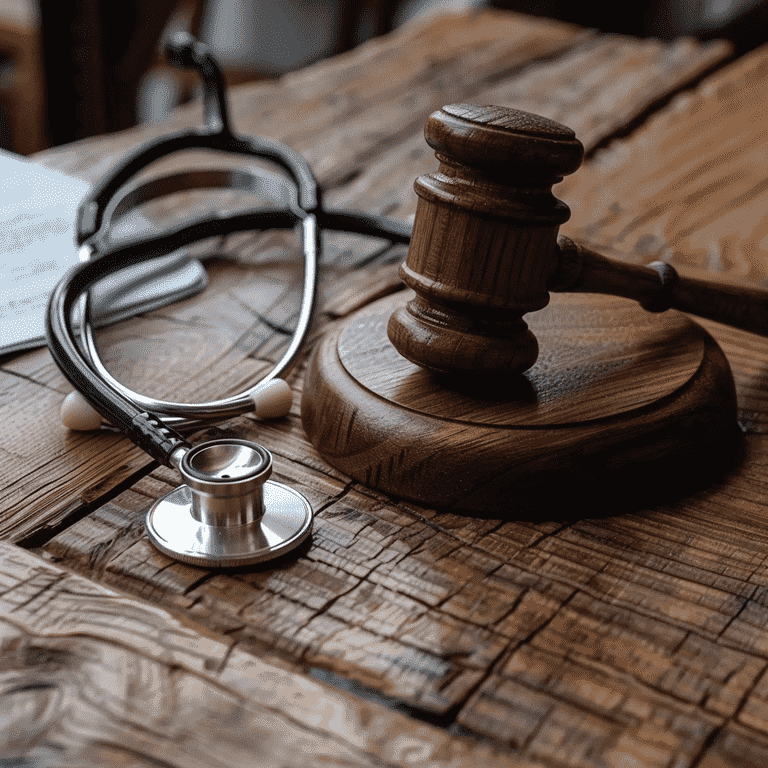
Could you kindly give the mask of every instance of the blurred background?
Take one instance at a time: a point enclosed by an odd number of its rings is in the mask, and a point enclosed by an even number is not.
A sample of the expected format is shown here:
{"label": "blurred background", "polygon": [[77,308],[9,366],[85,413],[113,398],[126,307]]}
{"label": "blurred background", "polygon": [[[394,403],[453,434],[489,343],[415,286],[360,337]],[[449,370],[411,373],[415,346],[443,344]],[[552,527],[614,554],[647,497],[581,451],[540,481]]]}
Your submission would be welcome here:
{"label": "blurred background", "polygon": [[193,96],[193,82],[166,66],[159,55],[163,38],[181,28],[201,38],[215,51],[230,85],[274,77],[343,51],[425,14],[485,6],[550,17],[609,32],[669,39],[684,35],[701,39],[728,38],[740,55],[768,40],[768,0],[626,0],[622,2],[555,0],[108,0],[0,0],[0,148],[26,154],[91,136],[164,119],[172,108]]}

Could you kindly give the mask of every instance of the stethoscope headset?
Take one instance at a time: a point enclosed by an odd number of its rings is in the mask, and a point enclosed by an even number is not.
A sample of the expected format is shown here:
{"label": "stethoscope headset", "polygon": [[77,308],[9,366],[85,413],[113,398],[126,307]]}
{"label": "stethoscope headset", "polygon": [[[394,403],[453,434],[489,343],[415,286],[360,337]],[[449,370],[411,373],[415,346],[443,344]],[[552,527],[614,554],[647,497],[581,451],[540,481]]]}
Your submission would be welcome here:
{"label": "stethoscope headset", "polygon": [[[411,228],[407,223],[351,211],[323,209],[317,182],[305,158],[285,145],[264,137],[237,137],[231,130],[222,72],[206,47],[185,33],[174,37],[165,48],[173,65],[197,70],[203,82],[204,127],[152,141],[132,154],[94,186],[77,211],[76,238],[81,263],[62,277],[49,298],[46,321],[47,342],[53,359],[84,401],[96,411],[83,422],[85,428],[98,428],[101,416],[161,464],[178,469],[184,484],[153,504],[147,515],[147,532],[154,545],[171,557],[194,564],[219,567],[253,564],[282,556],[304,543],[311,531],[313,512],[307,500],[292,488],[268,479],[272,471],[272,457],[264,447],[250,441],[232,438],[210,440],[194,446],[178,431],[253,411],[262,416],[286,415],[291,403],[291,389],[281,377],[292,368],[305,341],[313,316],[322,230],[335,230],[407,244]],[[182,403],[155,399],[136,392],[117,381],[104,366],[95,344],[89,288],[119,270],[174,252],[197,241],[247,230],[290,229],[299,226],[304,264],[303,291],[295,332],[287,349],[269,373],[243,393],[207,403]],[[154,234],[112,238],[111,225],[134,207],[177,191],[214,187],[265,192],[281,204],[242,212],[222,212]],[[168,155],[190,149],[206,149],[271,161],[287,173],[292,185],[280,176],[246,169],[181,173],[126,189],[127,183],[149,164]]]}

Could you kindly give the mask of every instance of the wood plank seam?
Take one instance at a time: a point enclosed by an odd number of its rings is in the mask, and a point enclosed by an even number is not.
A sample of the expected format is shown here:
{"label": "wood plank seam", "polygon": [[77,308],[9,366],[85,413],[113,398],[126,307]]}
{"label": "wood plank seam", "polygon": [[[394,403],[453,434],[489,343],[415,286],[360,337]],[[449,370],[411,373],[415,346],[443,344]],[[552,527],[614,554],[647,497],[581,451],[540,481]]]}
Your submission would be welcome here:
{"label": "wood plank seam", "polygon": [[107,504],[133,486],[139,480],[148,475],[157,468],[158,464],[154,461],[148,461],[145,465],[141,466],[116,485],[107,488],[104,493],[86,501],[79,507],[63,517],[53,525],[39,528],[16,542],[18,546],[30,550],[41,548],[50,540],[91,513],[97,508]]}
{"label": "wood plank seam", "polygon": [[703,83],[735,61],[735,55],[733,47],[725,40],[705,42],[704,46],[710,46],[714,50],[719,46],[724,52],[723,58],[717,59],[697,72],[692,72],[689,79],[660,94],[640,112],[624,125],[616,128],[614,132],[585,148],[585,162],[589,161],[599,152],[614,142],[630,138],[632,134],[640,129],[656,114],[665,111],[677,97],[687,93],[696,91]]}

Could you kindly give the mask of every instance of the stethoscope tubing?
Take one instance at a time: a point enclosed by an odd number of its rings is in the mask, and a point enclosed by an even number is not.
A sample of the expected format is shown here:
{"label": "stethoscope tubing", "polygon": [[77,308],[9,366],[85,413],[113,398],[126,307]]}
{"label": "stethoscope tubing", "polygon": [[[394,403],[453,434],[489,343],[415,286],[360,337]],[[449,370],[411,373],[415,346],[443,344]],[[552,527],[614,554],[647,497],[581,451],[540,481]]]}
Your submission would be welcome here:
{"label": "stethoscope tubing", "polygon": [[[313,315],[316,295],[319,245],[319,234],[315,215],[306,215],[301,220],[304,263],[302,297],[295,329],[288,347],[269,372],[254,386],[238,395],[204,403],[186,403],[156,399],[134,391],[115,379],[102,362],[94,339],[88,292],[81,295],[81,321],[80,334],[89,363],[99,376],[138,405],[161,416],[166,424],[179,428],[191,426],[203,420],[230,418],[253,409],[253,397],[271,381],[289,371],[306,339]],[[253,214],[247,216],[248,229],[261,229],[253,226]],[[271,217],[265,216],[265,229]]]}
{"label": "stethoscope tubing", "polygon": [[292,178],[298,193],[298,206],[307,213],[313,213],[320,205],[319,188],[312,172],[304,158],[298,153],[280,142],[263,137],[245,138],[235,137],[230,134],[212,133],[202,130],[191,130],[169,138],[158,139],[129,156],[120,167],[96,184],[79,208],[76,229],[76,243],[80,247],[103,228],[105,213],[111,200],[135,176],[149,164],[169,155],[192,149],[205,149],[269,160],[283,168]]}
{"label": "stethoscope tubing", "polygon": [[[92,260],[76,266],[63,277],[49,299],[46,327],[51,354],[65,376],[112,426],[133,436],[133,421],[141,414],[151,413],[170,426],[183,428],[206,420],[228,418],[252,410],[252,396],[273,379],[283,374],[292,364],[306,337],[314,307],[318,260],[318,242],[322,229],[382,238],[394,243],[408,243],[411,228],[408,223],[351,211],[320,211],[316,218],[292,208],[259,210],[242,213],[220,213],[192,223],[183,223],[152,237],[136,237],[117,243],[105,243],[105,250],[93,254]],[[117,270],[171,253],[195,241],[227,235],[246,230],[288,229],[302,223],[305,256],[304,289],[297,327],[290,346],[269,373],[246,393],[207,403],[181,403],[156,399],[135,392],[112,377],[101,360],[94,340],[89,307],[81,315],[80,337],[86,352],[81,349],[72,321],[73,308],[95,283]],[[159,456],[148,450],[157,460],[167,464],[174,445]]]}
{"label": "stethoscope tubing", "polygon": [[[187,37],[170,45],[169,52],[177,64],[198,69],[203,80],[205,128],[155,140],[129,156],[120,166],[95,185],[78,210],[75,238],[83,263],[71,269],[59,282],[49,298],[46,316],[46,334],[50,352],[64,376],[113,427],[125,433],[138,445],[162,464],[173,465],[179,448],[190,449],[188,440],[169,426],[188,426],[204,420],[227,418],[253,409],[253,395],[292,366],[307,336],[314,310],[322,230],[328,229],[382,238],[391,242],[406,243],[410,241],[411,225],[381,217],[343,210],[329,211],[322,208],[318,184],[307,161],[297,152],[278,141],[262,137],[240,138],[231,133],[221,71],[203,45]],[[303,292],[296,329],[289,346],[268,375],[244,393],[207,403],[180,403],[143,396],[120,383],[109,373],[100,358],[93,334],[88,291],[95,283],[120,269],[174,252],[194,242],[246,230],[288,229],[300,224],[304,267]],[[184,222],[157,235],[122,238],[118,243],[112,241],[109,223],[118,210],[130,209],[133,203],[160,197],[164,189],[190,188],[185,182],[195,174],[181,174],[145,184],[116,199],[127,183],[150,163],[168,155],[191,149],[208,149],[273,161],[287,172],[295,186],[295,199],[285,206],[239,212],[219,212],[190,223]],[[254,188],[261,177],[245,170],[210,172],[235,180],[235,188]],[[71,317],[79,302],[81,310],[80,334],[76,332]]]}

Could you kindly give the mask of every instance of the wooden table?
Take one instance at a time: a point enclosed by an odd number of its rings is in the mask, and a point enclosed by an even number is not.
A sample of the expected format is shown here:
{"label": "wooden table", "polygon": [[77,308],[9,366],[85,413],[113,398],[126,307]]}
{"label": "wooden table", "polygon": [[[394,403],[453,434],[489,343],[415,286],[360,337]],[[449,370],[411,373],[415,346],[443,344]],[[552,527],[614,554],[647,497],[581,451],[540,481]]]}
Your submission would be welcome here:
{"label": "wooden table", "polygon": [[[613,516],[572,521],[476,519],[383,497],[331,469],[305,439],[298,414],[267,424],[243,416],[220,430],[258,440],[274,453],[277,476],[304,492],[318,511],[312,545],[301,557],[270,569],[218,573],[173,562],[152,548],[143,531],[143,513],[175,480],[119,435],[69,434],[58,425],[57,410],[68,387],[44,349],[3,359],[1,363],[0,626],[0,764],[32,766],[466,766],[763,768],[768,762],[768,406],[768,341],[706,323],[727,353],[736,379],[745,447],[734,469],[709,487],[654,508],[630,512],[619,498]],[[768,273],[767,48],[730,63],[726,44],[666,43],[601,35],[545,20],[482,11],[473,16],[433,18],[279,81],[236,89],[231,109],[238,132],[275,136],[307,155],[330,203],[407,218],[415,208],[411,179],[436,165],[420,134],[427,114],[449,102],[496,103],[538,112],[573,127],[588,149],[585,167],[558,188],[574,214],[564,230],[639,263],[658,258],[735,281],[764,282]],[[297,307],[300,272],[295,240],[277,234],[205,244],[211,287],[204,295],[102,332],[107,359],[124,380],[159,395],[200,396],[233,390],[282,350]],[[396,268],[404,253],[361,241],[329,237],[315,338],[358,307],[399,287]],[[142,128],[49,151],[39,161],[94,181],[136,143],[184,125],[199,124],[199,108],[191,105],[165,126]],[[197,208],[222,206],[222,200],[198,196]]]}

